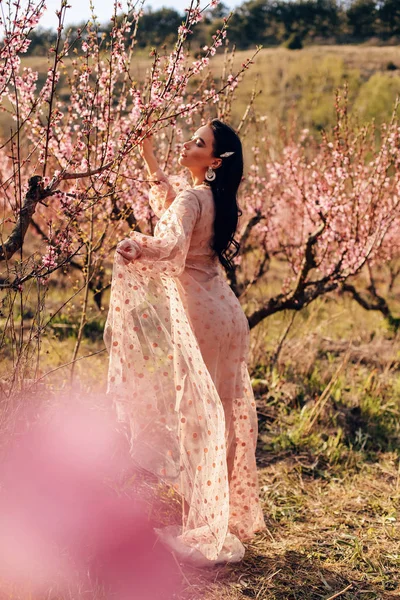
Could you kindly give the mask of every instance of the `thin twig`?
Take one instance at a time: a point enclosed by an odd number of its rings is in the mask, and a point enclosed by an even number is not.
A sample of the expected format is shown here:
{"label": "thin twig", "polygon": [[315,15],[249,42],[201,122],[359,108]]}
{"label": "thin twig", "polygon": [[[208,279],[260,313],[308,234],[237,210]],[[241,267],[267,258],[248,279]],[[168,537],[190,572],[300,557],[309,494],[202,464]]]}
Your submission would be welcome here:
{"label": "thin twig", "polygon": [[174,552],[171,552],[174,559],[183,578],[189,587],[193,589],[194,586],[193,586],[187,578],[183,571],[179,562]]}
{"label": "thin twig", "polygon": [[353,587],[353,585],[352,583],[347,586],[347,587],[331,596],[326,600],[333,600],[340,596]]}
{"label": "thin twig", "polygon": [[337,381],[343,369],[346,365],[349,359],[352,341],[350,340],[345,354],[342,361],[339,365],[336,371],[331,378],[329,382],[322,393],[312,409],[308,417],[307,422],[303,429],[303,434],[308,435],[329,399],[331,390]]}
{"label": "thin twig", "polygon": [[279,342],[276,350],[271,360],[270,367],[271,372],[275,366],[277,362],[282,349],[288,335],[293,325],[295,319],[297,315],[297,311],[293,311],[291,317],[290,321],[283,334]]}
{"label": "thin twig", "polygon": [[33,383],[36,384],[43,379],[52,373],[53,373],[65,367],[70,366],[73,362],[77,362],[86,358],[89,358],[99,354],[107,350],[104,347],[103,349],[98,351],[78,358],[73,361],[71,361],[49,371],[42,376]]}

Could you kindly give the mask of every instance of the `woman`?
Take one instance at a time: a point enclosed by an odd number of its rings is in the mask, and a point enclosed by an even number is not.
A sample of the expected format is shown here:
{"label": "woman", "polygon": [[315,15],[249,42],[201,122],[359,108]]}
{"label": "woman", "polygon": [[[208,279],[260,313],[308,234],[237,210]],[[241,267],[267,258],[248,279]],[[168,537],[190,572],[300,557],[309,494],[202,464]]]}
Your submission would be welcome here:
{"label": "woman", "polygon": [[202,564],[241,560],[245,550],[240,540],[250,539],[255,532],[265,527],[259,502],[255,451],[257,428],[255,404],[246,364],[249,335],[247,320],[237,299],[226,281],[221,265],[229,269],[231,256],[239,248],[234,239],[239,213],[236,196],[243,172],[242,144],[233,129],[216,119],[198,129],[192,139],[184,144],[178,163],[189,169],[193,180],[193,188],[175,192],[167,178],[159,168],[149,138],[143,143],[142,153],[151,179],[159,182],[152,187],[150,202],[159,219],[152,237],[135,232],[118,245],[114,267],[110,308],[104,337],[110,353],[109,391],[115,399],[120,419],[130,422],[132,457],[137,464],[174,487],[185,501],[186,511],[181,528],[170,527],[158,532],[161,539],[183,558]]}

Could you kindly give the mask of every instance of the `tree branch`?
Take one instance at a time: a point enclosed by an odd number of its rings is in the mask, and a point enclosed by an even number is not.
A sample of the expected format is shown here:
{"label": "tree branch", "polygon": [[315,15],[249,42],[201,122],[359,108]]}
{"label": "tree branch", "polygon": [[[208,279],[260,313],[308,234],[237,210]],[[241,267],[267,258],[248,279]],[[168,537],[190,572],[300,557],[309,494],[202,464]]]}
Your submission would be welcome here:
{"label": "tree branch", "polygon": [[371,301],[360,293],[355,287],[354,285],[344,282],[341,287],[342,291],[350,294],[355,301],[366,310],[380,312],[387,321],[390,327],[392,327],[396,332],[400,327],[400,317],[394,317],[386,300],[386,299],[377,293],[374,285],[368,286],[368,291],[376,302]]}
{"label": "tree branch", "polygon": [[238,295],[239,299],[242,299],[256,282],[260,280],[262,276],[266,273],[266,267],[270,262],[270,256],[266,251],[263,257],[260,261],[258,268],[255,274],[252,279],[246,281],[240,286],[238,286]]}
{"label": "tree branch", "polygon": [[50,192],[43,187],[43,181],[41,176],[34,176],[29,179],[29,187],[25,197],[24,202],[19,212],[18,218],[13,230],[5,243],[0,248],[0,262],[8,260],[22,247],[26,233],[31,222],[31,219],[36,209],[37,205],[50,195]]}
{"label": "tree branch", "polygon": [[314,246],[320,236],[323,232],[325,228],[325,219],[323,218],[322,222],[318,228],[314,232],[310,234],[306,243],[304,256],[302,265],[297,279],[295,288],[294,295],[300,294],[303,288],[306,281],[308,275],[311,270],[316,267],[314,252]]}
{"label": "tree branch", "polygon": [[270,299],[265,306],[253,312],[248,318],[250,330],[258,324],[270,315],[286,310],[294,310],[298,311],[305,307],[318,297],[334,290],[338,288],[339,282],[334,280],[327,280],[329,281],[319,280],[321,281],[309,282],[306,287],[302,288],[298,294],[293,293],[289,295],[280,294]]}
{"label": "tree branch", "polygon": [[243,248],[247,242],[252,230],[260,221],[264,219],[263,214],[262,216],[261,212],[257,211],[257,212],[247,223],[240,238],[240,244]]}
{"label": "tree branch", "polygon": [[314,232],[310,234],[304,248],[304,258],[293,291],[287,294],[280,294],[269,300],[266,305],[255,311],[248,317],[249,327],[252,329],[265,318],[275,313],[285,310],[300,310],[318,297],[337,288],[339,284],[339,274],[337,269],[329,276],[316,281],[306,281],[310,271],[316,267],[314,252],[314,247],[319,237],[325,229],[325,219],[321,214],[322,222]]}
{"label": "tree branch", "polygon": [[[241,249],[242,254],[247,251],[245,247],[252,230],[263,218],[262,214],[258,211],[246,224],[240,238],[239,242]],[[237,297],[239,297],[243,294],[243,290],[251,283],[246,281],[244,284],[239,284],[237,277],[237,265],[234,264],[234,268],[228,273],[228,278],[230,286]],[[253,278],[252,283],[256,281],[259,275],[255,278]]]}

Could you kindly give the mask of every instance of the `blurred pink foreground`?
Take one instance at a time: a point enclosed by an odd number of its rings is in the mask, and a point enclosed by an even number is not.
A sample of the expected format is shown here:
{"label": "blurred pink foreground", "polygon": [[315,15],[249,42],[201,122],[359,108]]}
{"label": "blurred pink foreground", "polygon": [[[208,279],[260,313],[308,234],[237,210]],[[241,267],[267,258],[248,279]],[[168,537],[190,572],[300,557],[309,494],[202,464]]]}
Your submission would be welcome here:
{"label": "blurred pink foreground", "polygon": [[44,597],[49,591],[60,593],[72,598],[100,598],[152,600],[171,597],[178,587],[177,565],[171,554],[158,542],[148,517],[149,507],[144,506],[137,497],[117,494],[118,484],[129,465],[128,454],[122,451],[124,441],[108,411],[86,404],[85,408],[69,397],[67,406],[44,411],[27,432],[15,436],[0,467],[1,488],[0,493],[0,597]]}

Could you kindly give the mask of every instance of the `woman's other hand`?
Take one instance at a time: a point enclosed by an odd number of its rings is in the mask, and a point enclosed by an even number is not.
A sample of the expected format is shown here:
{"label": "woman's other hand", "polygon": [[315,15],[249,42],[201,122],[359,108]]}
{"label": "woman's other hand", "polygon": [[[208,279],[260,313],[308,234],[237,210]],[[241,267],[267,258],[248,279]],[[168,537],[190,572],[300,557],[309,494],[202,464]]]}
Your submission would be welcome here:
{"label": "woman's other hand", "polygon": [[141,253],[140,249],[136,243],[129,239],[125,239],[120,242],[117,246],[116,251],[119,255],[121,255],[125,262],[128,263],[132,262],[139,257]]}

